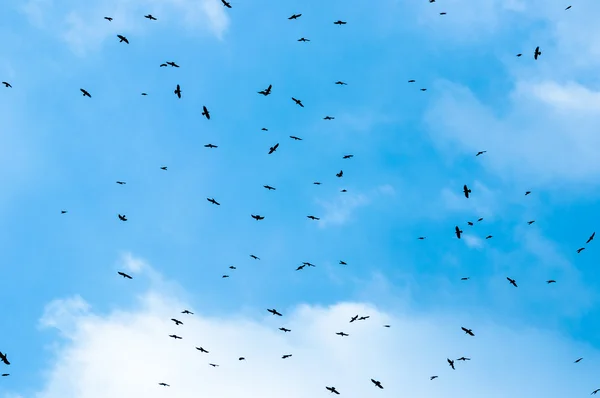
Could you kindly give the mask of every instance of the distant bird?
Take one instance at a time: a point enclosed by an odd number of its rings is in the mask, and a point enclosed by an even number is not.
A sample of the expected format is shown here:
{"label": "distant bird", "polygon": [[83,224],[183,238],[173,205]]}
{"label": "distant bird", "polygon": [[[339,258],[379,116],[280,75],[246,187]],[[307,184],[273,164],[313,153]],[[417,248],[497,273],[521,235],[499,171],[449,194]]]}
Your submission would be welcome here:
{"label": "distant bird", "polygon": [[578,359],[574,361],[574,363],[578,363],[584,358],[581,357],[579,358]]}
{"label": "distant bird", "polygon": [[342,81],[338,81],[334,83],[337,85],[346,85],[348,84]]}
{"label": "distant bird", "polygon": [[467,223],[469,226],[473,226],[474,225],[473,222],[468,221]]}
{"label": "distant bird", "polygon": [[277,189],[269,185],[264,185],[263,187],[267,189],[268,190],[275,190]]}
{"label": "distant bird", "polygon": [[348,191],[346,189],[342,189],[340,192],[344,193]]}
{"label": "distant bird", "polygon": [[456,359],[458,360],[463,361],[472,360],[469,358],[467,358],[463,356],[463,357]]}
{"label": "distant bird", "polygon": [[506,278],[514,287],[518,287],[515,280],[508,277]]}
{"label": "distant bird", "polygon": [[251,253],[250,257],[256,260],[260,260],[260,258],[252,254]]}
{"label": "distant bird", "polygon": [[177,84],[176,89],[175,88],[174,93],[178,96],[176,97],[181,98],[181,89],[179,84]]}
{"label": "distant bird", "polygon": [[321,185],[321,183],[319,182],[313,182],[314,185]]}
{"label": "distant bird", "polygon": [[424,92],[424,91],[428,91],[426,90],[428,89],[424,88],[419,89]]}
{"label": "distant bird", "polygon": [[5,377],[11,375],[7,373],[4,373],[0,375],[3,377]]}
{"label": "distant bird", "polygon": [[269,85],[267,89],[257,92],[262,95],[267,96],[271,93],[272,85]]}
{"label": "distant bird", "polygon": [[290,138],[299,141],[297,140],[301,140],[303,139],[296,136],[289,136]]}
{"label": "distant bird", "polygon": [[472,329],[468,329],[464,327],[461,327],[462,330],[467,334],[471,336],[475,336],[473,332],[472,333]]}
{"label": "distant bird", "polygon": [[454,370],[455,370],[454,363],[454,361],[447,358],[447,362],[448,362],[450,367]]}
{"label": "distant bird", "polygon": [[468,188],[467,185],[464,185],[463,187],[463,191],[466,198],[469,198],[469,194],[471,193],[471,189]]}
{"label": "distant bird", "polygon": [[225,7],[229,8],[233,8],[232,7],[229,2],[228,2],[225,0],[221,0],[221,1]]}
{"label": "distant bird", "polygon": [[343,261],[340,260],[339,263],[341,265],[347,265],[347,263]]}
{"label": "distant bird", "polygon": [[167,166],[163,166],[159,169],[166,171],[167,171]]}
{"label": "distant bird", "polygon": [[301,270],[306,267],[304,266],[306,265],[301,265],[297,267],[296,270],[296,271]]}
{"label": "distant bird", "polygon": [[144,92],[140,94],[143,96],[147,96],[147,93]]}
{"label": "distant bird", "polygon": [[174,334],[173,335],[169,335],[169,337],[176,339],[181,339],[183,338]]}
{"label": "distant bird", "polygon": [[223,275],[222,278],[229,278],[229,275]]}
{"label": "distant bird", "polygon": [[320,218],[310,215],[308,216],[306,217],[312,220],[320,220]]}
{"label": "distant bird", "polygon": [[536,222],[534,221],[536,220],[530,220],[532,221],[528,221],[527,224],[530,225]]}
{"label": "distant bird", "polygon": [[174,318],[170,319],[178,326],[183,324],[184,323]]}
{"label": "distant bird", "polygon": [[68,212],[65,210],[61,210],[61,214],[65,214]]}
{"label": "distant bird", "polygon": [[336,117],[326,116],[325,115],[324,120],[334,120],[335,118]]}
{"label": "distant bird", "polygon": [[338,25],[342,26],[340,25],[345,25],[347,22],[339,20],[338,20],[334,22],[334,24]]}
{"label": "distant bird", "polygon": [[260,129],[263,131],[268,131],[268,129],[263,127],[263,128]]}
{"label": "distant bird", "polygon": [[409,80],[408,79],[408,83],[413,83],[416,81],[413,79]]}
{"label": "distant bird", "polygon": [[373,384],[381,389],[385,388],[381,385],[380,381],[377,381],[373,379],[371,379],[371,380]]}
{"label": "distant bird", "polygon": [[546,282],[547,284],[556,283],[556,281],[552,279],[551,280],[547,280]]}
{"label": "distant bird", "polygon": [[129,42],[127,38],[125,36],[121,35],[117,35],[117,37],[121,40],[118,42],[126,42],[124,43],[129,44]]}
{"label": "distant bird", "polygon": [[483,218],[480,218],[476,221],[479,222],[483,220]]}
{"label": "distant bird", "polygon": [[350,154],[349,155],[345,155],[344,154],[343,159],[349,159],[353,157],[355,155]]}
{"label": "distant bird", "polygon": [[209,143],[209,144],[204,145],[204,147],[211,148],[218,148],[218,146],[214,145]]}
{"label": "distant bird", "polygon": [[600,391],[600,389],[597,389],[595,390],[590,394],[593,395]]}
{"label": "distant bird", "polygon": [[164,63],[160,64],[160,67],[167,67],[168,66],[167,63]]}
{"label": "distant bird", "polygon": [[362,317],[358,318],[359,321],[368,319],[369,318],[371,317],[369,316],[360,316]]}
{"label": "distant bird", "polygon": [[91,98],[91,96],[89,92],[82,88],[80,88],[80,90],[85,98],[86,96],[90,98]]}
{"label": "distant bird", "polygon": [[0,352],[0,361],[7,365],[10,365],[10,362],[8,361],[7,354]]}
{"label": "distant bird", "polygon": [[208,364],[213,367],[217,367],[220,365],[216,364],[210,363]]}
{"label": "distant bird", "polygon": [[161,383],[157,383],[161,386],[169,387],[170,385],[166,383],[162,382]]}
{"label": "distant bird", "polygon": [[233,270],[238,269],[234,266],[230,266],[229,268]]}
{"label": "distant bird", "polygon": [[297,98],[292,97],[291,99],[298,105],[301,107],[305,107],[304,106],[301,101],[302,100],[295,99]]}
{"label": "distant bird", "polygon": [[490,239],[494,237],[491,235],[489,235],[485,237],[486,241],[488,239]]}
{"label": "distant bird", "polygon": [[595,236],[595,232],[593,232],[591,236],[590,236],[586,242],[586,244],[590,243],[594,238]]}
{"label": "distant bird", "polygon": [[569,10],[572,6],[570,5],[566,7],[565,10]]}
{"label": "distant bird", "polygon": [[583,247],[578,249],[577,250],[578,255],[580,253],[584,250],[586,249]]}
{"label": "distant bird", "polygon": [[274,315],[281,316],[283,315],[280,313],[275,309],[268,309],[266,310]]}
{"label": "distant bird", "polygon": [[114,19],[111,17],[104,17],[104,19],[108,20],[110,22]]}
{"label": "distant bird", "polygon": [[474,156],[479,156],[487,152],[488,151],[480,151]]}
{"label": "distant bird", "polygon": [[282,356],[282,359],[284,359],[288,358],[292,356],[292,354],[286,354]]}
{"label": "distant bird", "polygon": [[330,387],[326,386],[326,389],[330,391],[332,393],[338,394],[338,395],[340,394],[336,389],[335,387]]}
{"label": "distant bird", "polygon": [[182,311],[183,314],[193,314],[193,312],[190,312],[190,311],[186,309],[187,310]]}
{"label": "distant bird", "polygon": [[519,53],[515,56],[520,57],[522,56],[522,53]]}
{"label": "distant bird", "polygon": [[118,214],[118,218],[122,221],[127,221],[126,215],[124,215]]}
{"label": "distant bird", "polygon": [[263,220],[264,218],[264,216],[256,215],[251,215],[251,217],[258,221]]}
{"label": "distant bird", "polygon": [[284,332],[291,332],[291,330],[284,327],[281,327],[278,329]]}
{"label": "distant bird", "polygon": [[343,332],[337,332],[336,335],[343,336],[341,337],[348,336],[350,335]]}
{"label": "distant bird", "polygon": [[126,182],[122,181],[116,181],[117,184],[122,185],[126,184]]}
{"label": "distant bird", "polygon": [[542,53],[539,48],[539,46],[537,47],[536,48],[534,52],[534,59],[537,60],[538,58]]}
{"label": "distant bird", "polygon": [[352,317],[351,318],[349,322],[350,323],[351,323],[357,320],[359,316],[360,315],[356,315]]}
{"label": "distant bird", "polygon": [[417,238],[419,240],[424,240],[427,238],[422,236]]}
{"label": "distant bird", "polygon": [[343,170],[340,170],[340,172],[336,174],[336,177],[341,178],[343,175]]}
{"label": "distant bird", "polygon": [[279,143],[275,144],[274,146],[270,147],[268,154],[270,154],[274,153],[277,149],[279,145]]}
{"label": "distant bird", "polygon": [[526,191],[525,194],[526,197],[528,195],[532,192],[530,191]]}
{"label": "distant bird", "polygon": [[303,37],[297,40],[300,42],[309,42],[310,40]]}
{"label": "distant bird", "polygon": [[463,277],[462,276],[461,281],[465,281],[470,279],[470,277]]}
{"label": "distant bird", "polygon": [[155,17],[150,14],[146,15],[144,17],[150,20],[158,20]]}
{"label": "distant bird", "polygon": [[440,15],[447,15],[447,13],[445,12],[440,12]]}
{"label": "distant bird", "polygon": [[457,225],[455,228],[455,233],[458,239],[460,239],[463,232]]}
{"label": "distant bird", "polygon": [[206,350],[202,347],[196,347],[196,349],[203,353],[208,353],[210,352]]}
{"label": "distant bird", "polygon": [[437,376],[430,376],[430,380],[434,380],[435,379],[439,377]]}
{"label": "distant bird", "polygon": [[387,324],[382,326],[385,326],[383,327],[390,328],[390,325]]}
{"label": "distant bird", "polygon": [[239,361],[244,360],[245,360],[245,357],[239,357],[238,360],[241,360]]}
{"label": "distant bird", "polygon": [[174,67],[179,68],[180,66],[174,62],[172,61],[167,61],[166,64],[172,66],[170,67]]}
{"label": "distant bird", "polygon": [[207,120],[210,120],[210,114],[206,106],[203,106],[203,110],[202,115],[206,117]]}
{"label": "distant bird", "polygon": [[124,277],[124,278],[131,279],[133,278],[129,275],[123,272],[119,271],[118,270],[118,274]]}
{"label": "distant bird", "polygon": [[302,16],[302,14],[294,14],[287,19],[289,20],[294,20]]}

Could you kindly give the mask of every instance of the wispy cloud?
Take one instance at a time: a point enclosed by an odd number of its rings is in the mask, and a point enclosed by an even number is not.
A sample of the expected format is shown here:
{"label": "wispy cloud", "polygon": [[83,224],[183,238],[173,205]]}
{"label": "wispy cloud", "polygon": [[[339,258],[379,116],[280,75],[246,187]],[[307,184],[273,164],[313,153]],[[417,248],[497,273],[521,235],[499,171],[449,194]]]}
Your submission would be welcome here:
{"label": "wispy cloud", "polygon": [[317,199],[316,203],[322,207],[325,213],[320,217],[319,226],[323,228],[328,226],[345,224],[350,221],[356,209],[369,203],[369,200],[367,196],[362,194],[345,193],[347,194],[341,194],[332,199],[326,200]]}

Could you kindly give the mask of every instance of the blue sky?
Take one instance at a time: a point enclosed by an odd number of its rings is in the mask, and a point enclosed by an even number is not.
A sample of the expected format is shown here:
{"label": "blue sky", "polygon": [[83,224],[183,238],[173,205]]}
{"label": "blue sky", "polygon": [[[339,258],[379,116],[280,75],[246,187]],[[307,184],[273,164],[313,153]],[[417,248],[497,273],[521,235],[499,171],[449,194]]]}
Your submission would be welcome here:
{"label": "blue sky", "polygon": [[[0,351],[9,353],[11,376],[0,380],[0,397],[95,397],[97,345],[106,352],[128,348],[110,345],[116,330],[129,330],[123,341],[148,341],[153,346],[172,343],[170,339],[143,334],[171,308],[174,317],[186,305],[197,317],[195,327],[210,329],[216,342],[231,325],[256,330],[252,337],[236,337],[239,345],[275,340],[307,351],[304,366],[326,358],[333,366],[350,358],[351,345],[329,348],[329,338],[273,336],[265,308],[278,308],[290,316],[299,331],[309,322],[312,334],[358,310],[371,312],[373,336],[389,331],[395,340],[418,339],[406,347],[372,336],[365,331],[363,340],[377,339],[382,357],[366,352],[372,367],[397,366],[391,354],[427,355],[414,391],[426,397],[457,391],[480,396],[487,387],[504,396],[531,397],[528,387],[546,390],[547,397],[589,393],[599,387],[591,371],[599,368],[600,335],[596,242],[584,245],[597,226],[600,83],[596,16],[600,8],[590,0],[581,0],[567,11],[560,1],[491,0],[475,4],[467,0],[344,2],[233,2],[228,10],[218,0],[9,1],[0,16],[0,79],[13,87],[1,89],[0,200],[1,305]],[[459,326],[490,332],[482,341],[463,347],[484,363],[468,363],[479,371],[447,374],[445,358],[465,342]],[[119,375],[104,381],[115,397],[147,390],[148,396],[165,393],[139,371],[140,389],[116,381]],[[491,373],[514,372],[555,374],[553,386],[543,374],[531,381],[515,378],[509,387]],[[291,383],[299,383],[276,362],[264,361],[254,369],[282,373]],[[171,382],[179,395],[197,393],[197,386]],[[513,367],[507,358],[494,362],[489,358],[512,354],[523,360]],[[298,394],[328,393],[319,382]],[[345,372],[337,389],[359,376]],[[246,391],[274,397],[279,389]],[[140,367],[153,356],[140,348]],[[437,385],[429,383],[429,375],[444,371]],[[273,84],[272,94],[266,98],[255,93]],[[126,269],[135,279],[124,280],[115,273]],[[462,197],[462,184],[472,188],[471,199]],[[455,224],[466,232],[460,241],[453,234]],[[76,378],[68,369],[77,369],[92,378]],[[159,67],[165,61],[176,61],[181,68]],[[211,111],[211,120],[201,116],[203,104]],[[131,44],[118,43],[117,34],[126,35]],[[533,49],[540,45],[542,57],[533,60]],[[294,271],[305,260],[317,265]],[[173,94],[175,86],[181,84],[182,99]],[[229,367],[229,377],[246,377]],[[210,205],[205,198],[214,197],[222,206]],[[471,392],[463,384],[480,380]],[[409,327],[425,328],[418,338]],[[290,99],[296,96],[306,107],[300,108]],[[78,89],[85,88],[93,98],[84,98]],[[267,155],[270,146],[279,143],[277,152]],[[128,222],[119,222],[117,214],[127,214]],[[295,13],[303,16],[293,22],[286,18]],[[380,324],[398,322],[381,332]],[[82,365],[71,358],[91,358]],[[348,25],[336,26],[333,21],[343,19]],[[516,278],[516,290],[505,278]]]}

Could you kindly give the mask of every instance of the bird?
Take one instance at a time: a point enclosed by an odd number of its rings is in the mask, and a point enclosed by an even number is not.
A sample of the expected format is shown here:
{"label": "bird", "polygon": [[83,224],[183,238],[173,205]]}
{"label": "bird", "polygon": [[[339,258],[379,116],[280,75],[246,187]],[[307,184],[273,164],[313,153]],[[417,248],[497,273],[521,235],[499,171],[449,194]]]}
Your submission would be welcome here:
{"label": "bird", "polygon": [[233,270],[238,269],[234,266],[230,266],[229,268]]}
{"label": "bird", "polygon": [[239,361],[244,360],[245,360],[245,357],[239,357],[238,360],[241,360]]}
{"label": "bird", "polygon": [[530,191],[526,191],[525,194],[526,197],[528,195],[532,192]]}
{"label": "bird", "polygon": [[347,192],[347,190],[346,189],[343,189],[339,192],[345,193],[343,192]]}
{"label": "bird", "polygon": [[272,85],[270,84],[267,89],[263,90],[258,92],[258,94],[263,94],[261,95],[267,96],[271,93]]}
{"label": "bird", "polygon": [[319,182],[313,182],[314,185],[321,185],[321,183]]}
{"label": "bird", "polygon": [[320,218],[310,215],[308,216],[306,217],[312,220],[320,220]]}
{"label": "bird", "polygon": [[160,67],[167,67],[168,66],[167,63],[164,63],[160,64]]}
{"label": "bird", "polygon": [[284,327],[281,327],[278,329],[284,332],[291,332],[291,330]]}
{"label": "bird", "polygon": [[407,83],[413,83],[417,81],[413,79],[412,79],[407,81],[409,82]]}
{"label": "bird", "polygon": [[110,22],[114,19],[111,17],[104,17],[104,19],[108,20]]}
{"label": "bird", "polygon": [[157,384],[161,385],[159,386],[170,387],[170,385],[166,383],[162,382]]}
{"label": "bird", "polygon": [[326,386],[326,389],[330,391],[332,393],[338,394],[338,395],[340,394],[336,389],[335,387],[330,387]]}
{"label": "bird", "polygon": [[66,214],[67,212],[67,210],[61,210],[61,214]]}
{"label": "bird", "polygon": [[82,88],[80,88],[80,90],[85,98],[86,96],[90,98],[91,98],[91,97],[90,93],[86,90]]}
{"label": "bird", "polygon": [[117,37],[121,40],[118,42],[126,42],[124,43],[129,44],[129,42],[127,38],[125,36],[121,35],[117,35]]}
{"label": "bird", "polygon": [[467,334],[471,336],[475,336],[473,332],[472,333],[472,329],[468,329],[464,327],[461,327],[462,330]]}
{"label": "bird", "polygon": [[211,148],[218,148],[218,146],[214,145],[209,143],[209,144],[204,145],[204,147]]}
{"label": "bird", "polygon": [[208,364],[213,367],[217,367],[220,365],[216,364],[210,363]]}
{"label": "bird", "polygon": [[449,359],[450,358],[447,358],[447,362],[448,362],[450,367],[454,370],[455,370],[454,363],[454,361]]}
{"label": "bird", "polygon": [[229,275],[223,275],[222,278],[229,278]]}
{"label": "bird", "polygon": [[424,88],[419,89],[424,92],[424,91],[428,91],[426,90],[428,89]]}
{"label": "bird", "polygon": [[10,362],[8,361],[7,354],[0,352],[0,361],[7,365],[10,365]]}
{"label": "bird", "polygon": [[430,376],[430,380],[434,380],[435,379],[439,377],[437,376]]}
{"label": "bird", "polygon": [[169,337],[176,339],[181,339],[183,338],[174,334],[173,335],[169,335]]}
{"label": "bird", "polygon": [[342,81],[338,81],[334,83],[337,85],[346,85],[348,84]]}
{"label": "bird", "polygon": [[474,156],[479,156],[487,152],[488,151],[480,151]]}
{"label": "bird", "polygon": [[147,96],[147,93],[143,92],[140,94],[143,96]]}
{"label": "bird", "polygon": [[179,68],[180,66],[174,62],[172,61],[167,61],[166,64],[172,67],[174,67]]}
{"label": "bird", "polygon": [[290,98],[295,102],[295,103],[301,107],[305,107],[304,106],[301,101],[302,100],[299,100],[293,97]]}
{"label": "bird", "polygon": [[202,115],[206,117],[207,120],[210,120],[210,114],[206,106],[203,106],[203,110]]}
{"label": "bird", "polygon": [[341,178],[343,175],[343,170],[340,170],[340,172],[336,174],[336,177]]}
{"label": "bird", "polygon": [[129,275],[123,272],[119,271],[118,270],[118,274],[124,277],[124,278],[131,279],[133,278]]}
{"label": "bird", "polygon": [[577,250],[578,255],[580,253],[582,253],[580,252],[586,249],[583,247],[578,249]]}
{"label": "bird", "polygon": [[521,57],[522,55],[522,53],[520,53],[516,54],[517,57]]}
{"label": "bird", "polygon": [[267,189],[268,190],[275,190],[277,189],[269,185],[264,185],[263,187]]}
{"label": "bird", "polygon": [[390,325],[386,324],[382,326],[385,326],[383,327],[390,328]]}
{"label": "bird", "polygon": [[458,360],[463,361],[472,360],[469,358],[467,358],[463,356],[463,357],[456,359]]}
{"label": "bird", "polygon": [[371,317],[369,316],[360,316],[362,317],[358,318],[359,321],[368,319],[369,318]]}
{"label": "bird", "polygon": [[294,20],[302,16],[302,14],[294,14],[287,19],[289,20]]}
{"label": "bird", "polygon": [[116,181],[117,184],[122,185],[126,184],[126,182],[122,181]]}
{"label": "bird", "polygon": [[566,7],[565,10],[569,10],[572,6],[570,5]]}
{"label": "bird", "polygon": [[471,279],[468,277],[463,277],[462,276],[461,281],[465,281]]}
{"label": "bird", "polygon": [[538,58],[542,53],[539,48],[539,46],[537,46],[534,52],[534,59],[537,60]]}
{"label": "bird", "polygon": [[455,233],[458,239],[460,239],[463,232],[457,225],[455,228]]}
{"label": "bird", "polygon": [[547,284],[556,283],[556,281],[552,279],[551,280],[547,280],[546,282]]}
{"label": "bird", "polygon": [[579,358],[578,359],[574,361],[574,363],[578,363],[584,358],[581,357]]}
{"label": "bird", "polygon": [[508,277],[507,278],[507,279],[511,285],[512,284],[514,287],[518,287],[515,280]]}
{"label": "bird", "polygon": [[595,236],[595,232],[593,232],[591,236],[590,236],[586,242],[586,244],[590,243],[594,238]]}
{"label": "bird", "polygon": [[159,169],[166,171],[167,171],[167,166],[163,166]]}
{"label": "bird", "polygon": [[118,218],[122,221],[127,221],[126,215],[124,215],[118,214]]}
{"label": "bird", "polygon": [[468,221],[467,223],[469,226],[473,226],[474,225],[473,222]]}
{"label": "bird", "polygon": [[421,236],[416,239],[420,240],[424,240],[427,238],[425,237]]}
{"label": "bird", "polygon": [[339,20],[338,20],[334,22],[334,24],[338,25],[342,26],[340,25],[345,25],[347,22]]}
{"label": "bird", "polygon": [[343,336],[341,337],[348,336],[350,335],[343,332],[337,332],[336,335]]}
{"label": "bird", "polygon": [[310,40],[303,37],[297,40],[300,42],[309,42]]}
{"label": "bird", "polygon": [[203,353],[208,353],[210,352],[206,350],[202,347],[196,347],[196,349]]}
{"label": "bird", "polygon": [[296,271],[301,270],[306,267],[304,266],[306,265],[301,265],[297,267],[296,270]]}
{"label": "bird", "polygon": [[351,318],[349,322],[350,323],[351,323],[357,320],[359,316],[360,315],[356,315],[352,317]]}
{"label": "bird", "polygon": [[486,241],[488,239],[490,239],[494,237],[491,235],[489,235],[485,237]]}
{"label": "bird", "polygon": [[469,194],[471,193],[471,189],[468,188],[466,184],[463,187],[463,191],[466,198],[469,198]]}
{"label": "bird", "polygon": [[261,220],[265,219],[264,218],[264,216],[256,215],[251,215],[251,217],[258,221]]}
{"label": "bird", "polygon": [[347,265],[347,263],[341,260],[339,262],[340,265]]}
{"label": "bird", "polygon": [[181,98],[181,89],[179,84],[177,84],[176,89],[175,88],[174,93],[178,96],[176,97]]}
{"label": "bird", "polygon": [[296,136],[289,136],[290,138],[297,141],[301,140],[303,139]]}
{"label": "bird", "polygon": [[385,388],[381,385],[380,381],[379,381],[372,379],[371,380],[373,384],[381,389]]}
{"label": "bird", "polygon": [[5,377],[11,375],[7,373],[4,373],[0,375],[3,377]]}
{"label": "bird", "polygon": [[343,158],[344,159],[349,159],[353,157],[355,155],[349,154],[348,155],[344,155]]}
{"label": "bird", "polygon": [[183,324],[184,323],[174,318],[170,319],[178,326]]}
{"label": "bird", "polygon": [[278,143],[273,146],[269,148],[269,150],[268,154],[270,154],[274,153],[277,149],[279,145],[279,143]]}
{"label": "bird", "polygon": [[325,115],[324,120],[334,120],[335,118],[336,117],[326,116]]}
{"label": "bird", "polygon": [[281,316],[283,315],[280,313],[275,309],[268,309],[266,310],[274,315]]}
{"label": "bird", "polygon": [[190,312],[190,311],[186,309],[187,310],[185,310],[180,313],[185,314],[193,314],[193,312]]}
{"label": "bird", "polygon": [[483,220],[483,218],[480,218],[476,221],[479,222]]}
{"label": "bird", "polygon": [[260,260],[260,258],[252,254],[251,253],[250,257],[256,260]]}
{"label": "bird", "polygon": [[229,2],[228,2],[225,0],[221,0],[221,1],[225,7],[229,8],[233,8],[232,7]]}
{"label": "bird", "polygon": [[447,15],[447,13],[445,12],[440,12],[440,15]]}
{"label": "bird", "polygon": [[536,220],[530,220],[532,221],[528,221],[527,224],[530,225],[536,222],[534,221]]}
{"label": "bird", "polygon": [[144,17],[150,20],[158,20],[153,16],[151,15],[153,14],[147,14],[149,15],[145,15]]}
{"label": "bird", "polygon": [[292,356],[292,354],[286,354],[282,356],[282,359],[284,359],[288,358]]}
{"label": "bird", "polygon": [[263,131],[268,131],[268,129],[263,127],[263,128],[260,129]]}

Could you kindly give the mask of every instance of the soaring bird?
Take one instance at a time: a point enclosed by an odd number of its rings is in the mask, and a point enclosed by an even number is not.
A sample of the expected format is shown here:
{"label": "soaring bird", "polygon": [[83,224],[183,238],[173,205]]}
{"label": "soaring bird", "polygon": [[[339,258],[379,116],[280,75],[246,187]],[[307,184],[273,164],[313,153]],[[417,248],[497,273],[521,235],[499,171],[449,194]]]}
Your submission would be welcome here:
{"label": "soaring bird", "polygon": [[514,287],[518,287],[515,280],[508,277],[507,278],[507,279],[511,285],[512,284]]}
{"label": "soaring bird", "polygon": [[341,178],[343,175],[343,170],[340,170],[340,172],[336,174],[336,177]]}
{"label": "soaring bird", "polygon": [[556,283],[556,281],[552,279],[551,280],[547,280],[546,282],[547,284]]}
{"label": "soaring bird", "polygon": [[303,37],[297,40],[300,42],[309,42],[310,40]]}
{"label": "soaring bird", "polygon": [[290,138],[297,141],[301,140],[303,139],[296,136],[289,136]]}
{"label": "soaring bird", "polygon": [[343,159],[349,159],[353,157],[355,155],[350,154],[349,155],[345,155],[344,154]]}
{"label": "soaring bird", "polygon": [[85,98],[86,96],[90,98],[91,98],[91,96],[89,92],[82,88],[80,88],[80,90]]}
{"label": "soaring bird", "polygon": [[178,326],[183,324],[184,323],[174,318],[170,319]]}
{"label": "soaring bird", "polygon": [[263,187],[267,189],[268,190],[275,190],[277,189],[269,185],[264,185]]}
{"label": "soaring bird", "polygon": [[359,321],[368,319],[369,318],[371,317],[369,316],[360,316],[362,317],[358,318]]}
{"label": "soaring bird", "polygon": [[334,22],[334,24],[338,25],[342,26],[340,25],[345,25],[347,22],[339,20],[338,20]]}
{"label": "soaring bird", "polygon": [[534,52],[534,59],[537,60],[538,58],[542,53],[539,48],[539,46],[537,46]]}
{"label": "soaring bird", "polygon": [[469,358],[467,358],[463,356],[463,357],[456,359],[458,360],[463,361],[472,360]]}
{"label": "soaring bird", "polygon": [[474,156],[479,156],[487,152],[488,151],[480,151]]}
{"label": "soaring bird", "polygon": [[472,329],[468,329],[464,327],[461,327],[462,330],[467,334],[471,336],[475,336],[473,332],[472,333]]}
{"label": "soaring bird", "polygon": [[172,61],[167,61],[166,64],[172,66],[170,67],[174,67],[179,68],[180,66],[174,62]]}
{"label": "soaring bird", "polygon": [[268,96],[271,93],[272,85],[270,84],[267,89],[260,91],[257,93],[264,95],[264,96]]}
{"label": "soaring bird", "polygon": [[228,2],[225,0],[221,0],[221,1],[225,7],[229,8],[233,8],[232,7],[229,2]]}
{"label": "soaring bird", "polygon": [[251,253],[250,257],[256,260],[260,260],[260,258],[252,254]]}
{"label": "soaring bird", "polygon": [[206,117],[207,120],[210,120],[210,114],[206,106],[203,106],[203,110],[202,115]]}
{"label": "soaring bird", "polygon": [[0,352],[0,362],[1,360],[4,364],[9,365],[10,365],[10,363],[7,358],[7,354]]}
{"label": "soaring bird", "polygon": [[251,215],[251,217],[258,221],[261,220],[265,219],[264,218],[264,216],[256,215]]}
{"label": "soaring bird", "polygon": [[124,43],[129,44],[129,42],[127,38],[125,36],[121,35],[117,35],[117,37],[121,40],[118,42],[126,42]]}
{"label": "soaring bird", "polygon": [[104,17],[104,19],[108,20],[110,22],[114,19],[111,17]]}
{"label": "soaring bird", "polygon": [[371,379],[371,380],[373,384],[381,389],[385,388],[381,385],[380,381],[377,381],[373,379]]}
{"label": "soaring bird", "polygon": [[281,327],[278,329],[284,332],[291,332],[291,330],[284,327]]}
{"label": "soaring bird", "polygon": [[183,338],[174,334],[173,335],[169,335],[169,337],[176,339],[181,339]]}
{"label": "soaring bird", "polygon": [[458,239],[460,239],[463,232],[457,225],[455,228],[455,233]]}
{"label": "soaring bird", "polygon": [[129,275],[123,272],[119,271],[118,270],[118,274],[124,277],[124,278],[131,279],[133,278]]}
{"label": "soaring bird", "polygon": [[349,322],[350,323],[351,323],[357,320],[359,316],[360,315],[356,315],[352,317],[351,318]]}
{"label": "soaring bird", "polygon": [[470,279],[470,277],[463,277],[462,276],[461,281],[465,281]]}
{"label": "soaring bird", "polygon": [[326,116],[325,115],[324,120],[334,120],[335,118],[336,117]]}
{"label": "soaring bird", "polygon": [[208,353],[210,352],[206,350],[202,347],[196,347],[196,349],[203,353]]}
{"label": "soaring bird", "polygon": [[348,336],[350,335],[343,332],[337,332],[336,335],[343,336],[341,337]]}
{"label": "soaring bird", "polygon": [[209,143],[209,144],[204,145],[204,147],[211,148],[218,148],[218,146],[214,145]]}
{"label": "soaring bird", "polygon": [[126,215],[124,215],[118,214],[118,218],[122,221],[127,221]]}
{"label": "soaring bird", "polygon": [[578,363],[584,358],[581,357],[579,358],[578,359],[574,361],[574,363]]}
{"label": "soaring bird", "polygon": [[281,316],[283,315],[280,313],[275,309],[268,309],[266,310],[274,315]]}
{"label": "soaring bird", "polygon": [[122,181],[116,181],[117,184],[122,185],[126,184],[126,182]]}
{"label": "soaring bird", "polygon": [[271,154],[276,151],[279,145],[279,143],[275,144],[274,146],[270,147],[268,154]]}
{"label": "soaring bird", "polygon": [[337,395],[341,394],[336,390],[336,388],[332,386],[333,387],[330,387],[326,386],[326,389],[330,391],[332,393],[339,394]]}
{"label": "soaring bird", "polygon": [[454,361],[448,358],[447,357],[447,362],[448,362],[450,367],[454,370],[455,370],[454,363]]}
{"label": "soaring bird", "polygon": [[289,20],[294,20],[302,16],[302,14],[294,14],[287,19]]}
{"label": "soaring bird", "polygon": [[146,15],[144,17],[150,20],[158,20],[155,17],[150,14]]}
{"label": "soaring bird", "polygon": [[179,84],[177,84],[176,89],[175,88],[174,93],[178,96],[176,97],[181,98],[181,89]]}
{"label": "soaring bird", "polygon": [[434,380],[435,379],[439,377],[437,376],[430,376],[430,380]]}
{"label": "soaring bird", "polygon": [[167,166],[163,166],[159,168],[162,170],[167,171]]}
{"label": "soaring bird", "polygon": [[320,220],[320,218],[310,215],[308,216],[306,217],[312,220]]}
{"label": "soaring bird", "polygon": [[217,367],[220,365],[216,364],[210,363],[208,364],[213,367]]}
{"label": "soaring bird", "polygon": [[193,312],[190,312],[190,311],[186,309],[187,310],[185,310],[180,313],[185,314],[193,314]]}
{"label": "soaring bird", "polygon": [[530,191],[526,191],[525,194],[526,197],[528,195],[532,192]]}
{"label": "soaring bird", "polygon": [[340,265],[347,265],[347,263],[341,260],[339,262]]}
{"label": "soaring bird", "polygon": [[471,189],[468,188],[466,184],[463,187],[463,191],[466,198],[469,198],[469,194],[471,193]]}
{"label": "soaring bird", "polygon": [[536,221],[534,220],[530,220],[532,221],[528,221],[527,224],[530,225],[534,223]]}
{"label": "soaring bird", "polygon": [[305,107],[304,106],[301,101],[302,100],[295,99],[297,98],[292,97],[291,99],[298,105],[301,107]]}
{"label": "soaring bird", "polygon": [[582,253],[580,252],[586,249],[583,247],[578,249],[577,250],[578,255],[580,253]]}
{"label": "soaring bird", "polygon": [[157,384],[161,385],[159,386],[170,387],[170,385],[166,383],[162,382]]}
{"label": "soaring bird", "polygon": [[594,238],[595,236],[595,232],[593,232],[591,236],[590,236],[586,242],[586,244],[590,243]]}
{"label": "soaring bird", "polygon": [[282,356],[282,359],[284,359],[288,358],[292,356],[292,354],[286,354]]}
{"label": "soaring bird", "polygon": [[348,84],[342,81],[338,81],[334,83],[337,85],[346,85]]}

